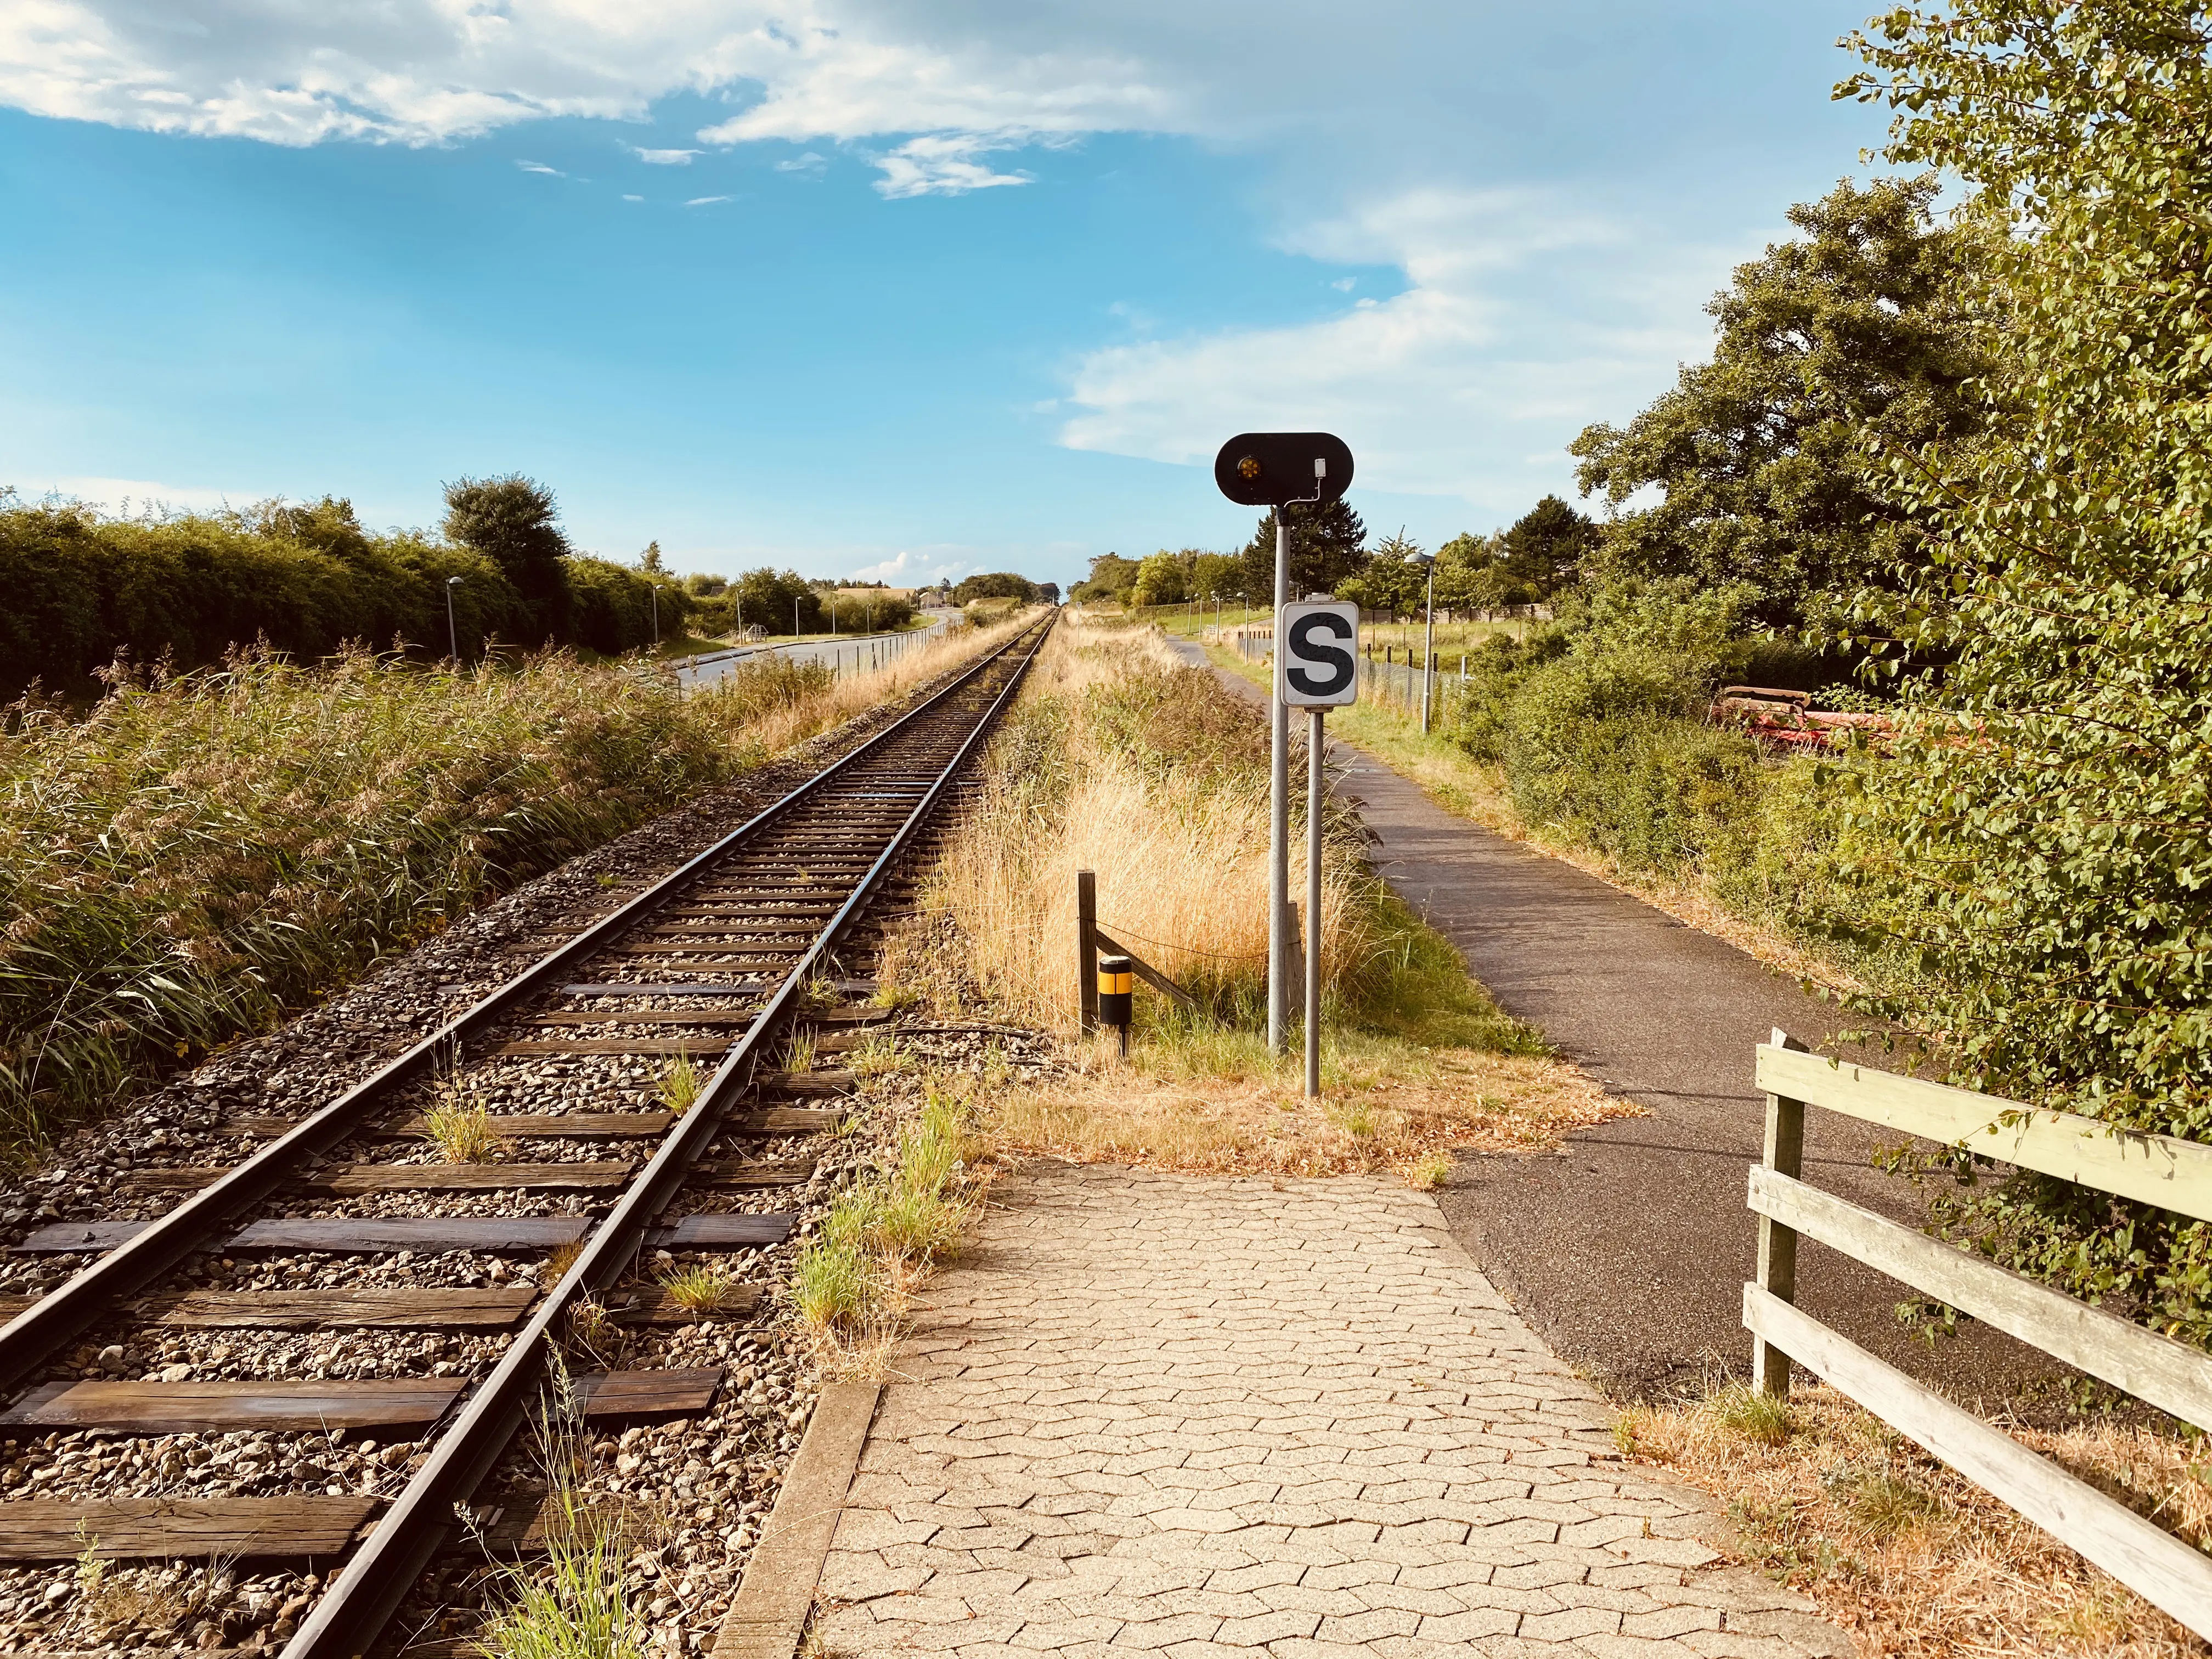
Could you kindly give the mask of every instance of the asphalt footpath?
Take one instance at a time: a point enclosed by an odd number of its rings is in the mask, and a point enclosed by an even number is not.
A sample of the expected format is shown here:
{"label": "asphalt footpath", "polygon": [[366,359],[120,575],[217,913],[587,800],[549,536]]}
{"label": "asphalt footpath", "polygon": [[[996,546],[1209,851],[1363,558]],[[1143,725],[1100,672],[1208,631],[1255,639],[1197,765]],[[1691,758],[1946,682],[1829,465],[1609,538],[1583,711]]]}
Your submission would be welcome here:
{"label": "asphalt footpath", "polygon": [[[1359,800],[1379,870],[1395,890],[1451,942],[1504,1010],[1530,1024],[1607,1090],[1648,1109],[1574,1135],[1558,1155],[1467,1157],[1439,1200],[1455,1237],[1560,1356],[1617,1397],[1665,1398],[1748,1370],[1750,1339],[1741,1325],[1741,1286],[1755,1272],[1756,1219],[1746,1206],[1747,1167],[1762,1154],[1765,1101],[1753,1085],[1753,1048],[1777,1027],[1824,1053],[1850,1018],[1752,957],[1583,872],[1444,811],[1413,783],[1354,745],[1330,741],[1339,792]],[[2039,1414],[2063,1367],[1988,1328],[1971,1325],[1932,1350],[1896,1317],[1902,1286],[1809,1240],[1800,1246],[1799,1305],[1881,1357],[1960,1400]],[[1873,1164],[1881,1137],[1867,1125],[1815,1109],[1808,1112],[1805,1180],[1908,1223],[1922,1218],[1921,1195]],[[1264,702],[1250,683],[1223,671],[1222,683],[1245,701]],[[1177,654],[1202,664],[1198,647],[1176,641]]]}

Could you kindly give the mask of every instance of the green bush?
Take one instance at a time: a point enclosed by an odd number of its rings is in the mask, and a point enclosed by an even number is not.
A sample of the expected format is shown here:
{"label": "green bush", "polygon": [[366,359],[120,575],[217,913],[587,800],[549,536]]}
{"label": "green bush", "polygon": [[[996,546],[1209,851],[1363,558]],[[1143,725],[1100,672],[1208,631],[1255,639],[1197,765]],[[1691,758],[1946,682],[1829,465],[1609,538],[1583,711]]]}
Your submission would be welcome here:
{"label": "green bush", "polygon": [[[2004,347],[1983,385],[1990,424],[1976,444],[1869,457],[1871,483],[1929,520],[1913,585],[1895,604],[1867,605],[1869,637],[1912,653],[1896,661],[1917,712],[1867,799],[1869,825],[1904,849],[1894,875],[1917,910],[1891,929],[1930,965],[1918,994],[1877,999],[1871,1006],[1945,1038],[1953,1081],[2096,1117],[2111,1127],[2212,1142],[2212,681],[2204,670],[2212,597],[2211,280],[2203,228],[2212,218],[2212,83],[2205,5],[2093,0],[2057,7],[1978,0],[1953,15],[1899,6],[1851,40],[1870,66],[1844,89],[1894,111],[1888,157],[1958,181],[1962,220],[1985,228],[1988,267],[1968,296],[1973,322]],[[2201,1345],[2212,1345],[2212,1224],[2046,1177],[1999,1169],[1964,1187],[1940,1170],[1950,1229],[1995,1259]]]}
{"label": "green bush", "polygon": [[836,596],[828,607],[836,631],[842,633],[860,633],[871,628],[878,632],[899,629],[911,624],[917,614],[913,605],[902,598],[884,594],[869,596],[847,594]]}
{"label": "green bush", "polygon": [[[1893,890],[1896,855],[1855,811],[1875,757],[1862,753],[1784,757],[1765,752],[1746,734],[1707,722],[1710,693],[1772,643],[1736,633],[1742,596],[1662,583],[1624,586],[1583,594],[1563,606],[1559,622],[1519,641],[1495,639],[1473,654],[1466,683],[1449,685],[1445,729],[1472,757],[1499,767],[1520,817],[1552,837],[1602,854],[1626,871],[1700,881],[1725,908],[1813,942],[1861,973],[1893,985],[1911,982],[1917,971],[1907,956],[1865,926],[1869,894]],[[1821,700],[1833,707],[1843,690],[1834,687]]]}
{"label": "green bush", "polygon": [[609,657],[651,646],[655,636],[654,591],[657,587],[659,636],[672,640],[683,632],[689,616],[698,604],[678,584],[663,577],[657,580],[629,568],[587,556],[571,556],[562,561],[568,596],[569,641]]}
{"label": "green bush", "polygon": [[1658,711],[1623,712],[1572,723],[1550,702],[1547,722],[1517,725],[1505,750],[1505,769],[1516,809],[1526,821],[1601,851],[1628,869],[1667,873],[1724,867],[1745,858],[1767,778],[1755,744],[1747,738]]}

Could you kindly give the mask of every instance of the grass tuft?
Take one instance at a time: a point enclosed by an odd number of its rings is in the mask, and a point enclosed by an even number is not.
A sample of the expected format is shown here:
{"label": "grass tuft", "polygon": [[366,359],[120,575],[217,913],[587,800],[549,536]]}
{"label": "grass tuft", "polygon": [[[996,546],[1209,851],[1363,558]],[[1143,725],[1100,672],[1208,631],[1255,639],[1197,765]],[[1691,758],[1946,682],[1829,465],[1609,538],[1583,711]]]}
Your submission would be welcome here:
{"label": "grass tuft", "polygon": [[544,1504],[544,1556],[540,1563],[501,1567],[493,1607],[475,1639],[486,1659],[643,1659],[645,1633],[627,1604],[623,1566],[628,1541],[619,1519],[592,1508],[579,1483],[587,1463],[581,1411],[565,1372],[556,1369],[550,1390],[534,1415],[549,1489]]}
{"label": "grass tuft", "polygon": [[618,1360],[626,1345],[626,1334],[603,1302],[594,1296],[584,1295],[573,1299],[568,1310],[568,1340],[572,1347],[597,1363],[611,1366]]}
{"label": "grass tuft", "polygon": [[1855,1523],[1875,1539],[1887,1540],[1941,1514],[1941,1504],[1931,1492],[1885,1468],[1855,1472],[1843,1485],[1845,1507]]}
{"label": "grass tuft", "polygon": [[683,1116],[696,1103],[705,1080],[688,1054],[681,1054],[667,1067],[657,1085],[658,1097],[664,1108],[678,1117]]}
{"label": "grass tuft", "polygon": [[817,1334],[853,1334],[866,1322],[883,1298],[880,1271],[859,1246],[857,1238],[826,1237],[805,1248],[795,1263],[792,1282],[793,1304],[803,1322]]}
{"label": "grass tuft", "polygon": [[437,1148],[443,1160],[450,1164],[479,1164],[495,1161],[507,1143],[493,1127],[491,1114],[466,1081],[457,1077],[440,1080],[434,1105],[426,1115],[423,1139]]}
{"label": "grass tuft", "polygon": [[663,1273],[658,1282],[671,1302],[689,1313],[705,1315],[724,1310],[738,1301],[743,1282],[722,1267],[700,1264]]}
{"label": "grass tuft", "polygon": [[1455,1161],[1449,1153],[1439,1149],[1425,1153],[1402,1167],[1401,1173],[1407,1184],[1419,1191],[1431,1191],[1443,1185],[1449,1179],[1455,1167]]}
{"label": "grass tuft", "polygon": [[825,1369],[841,1375],[879,1375],[912,1291],[934,1264],[955,1253],[975,1212],[974,1201],[963,1193],[969,1164],[979,1150],[964,1101],[934,1085],[927,1091],[924,1108],[900,1135],[896,1168],[852,1188],[833,1204],[817,1238],[799,1254],[789,1286],[793,1307],[823,1350]]}
{"label": "grass tuft", "polygon": [[1729,1385],[1714,1396],[1711,1408],[1715,1423],[1725,1431],[1741,1439],[1760,1446],[1777,1447],[1785,1444],[1793,1426],[1788,1399],[1742,1385]]}

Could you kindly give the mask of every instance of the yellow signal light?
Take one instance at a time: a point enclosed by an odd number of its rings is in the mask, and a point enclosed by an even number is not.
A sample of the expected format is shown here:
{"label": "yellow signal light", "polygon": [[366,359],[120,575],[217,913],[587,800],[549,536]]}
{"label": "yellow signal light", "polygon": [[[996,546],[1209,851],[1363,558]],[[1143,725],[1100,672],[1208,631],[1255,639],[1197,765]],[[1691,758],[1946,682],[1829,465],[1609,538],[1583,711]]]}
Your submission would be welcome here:
{"label": "yellow signal light", "polygon": [[1241,459],[1237,464],[1237,470],[1240,477],[1248,481],[1257,479],[1262,470],[1261,464],[1256,457],[1249,455]]}

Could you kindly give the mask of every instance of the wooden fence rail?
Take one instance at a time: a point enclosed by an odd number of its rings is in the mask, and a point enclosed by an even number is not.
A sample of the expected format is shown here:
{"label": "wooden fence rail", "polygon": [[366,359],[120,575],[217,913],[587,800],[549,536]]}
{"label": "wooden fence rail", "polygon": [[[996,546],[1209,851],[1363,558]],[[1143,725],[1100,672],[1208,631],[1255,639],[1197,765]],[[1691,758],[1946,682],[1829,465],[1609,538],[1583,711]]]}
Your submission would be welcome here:
{"label": "wooden fence rail", "polygon": [[1757,1050],[1757,1083],[1768,1097],[1765,1157],[1750,1170],[1748,1206],[1759,1218],[1759,1279],[1745,1286],[1743,1322],[1754,1338],[1753,1376],[1763,1391],[1786,1395],[1791,1362],[1806,1367],[2198,1633],[2212,1638],[2212,1559],[1860,1348],[1796,1307],[1797,1238],[1811,1237],[2200,1428],[2212,1429],[2212,1357],[1806,1184],[1802,1179],[1804,1109],[1810,1104],[2202,1219],[2212,1219],[2212,1147],[1812,1055],[1779,1030]]}

